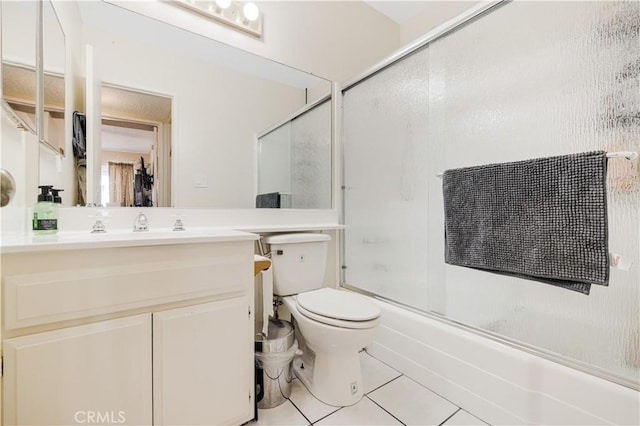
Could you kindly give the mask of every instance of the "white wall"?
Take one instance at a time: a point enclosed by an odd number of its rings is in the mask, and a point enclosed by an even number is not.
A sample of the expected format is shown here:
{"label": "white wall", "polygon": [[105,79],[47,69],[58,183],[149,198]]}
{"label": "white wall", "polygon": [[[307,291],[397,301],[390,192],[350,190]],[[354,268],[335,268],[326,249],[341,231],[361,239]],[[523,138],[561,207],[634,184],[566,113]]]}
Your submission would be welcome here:
{"label": "white wall", "polygon": [[3,4],[3,17],[2,21],[3,43],[2,48],[3,59],[5,59],[35,68],[36,60],[36,12],[35,2],[7,2],[7,5]]}
{"label": "white wall", "polygon": [[399,28],[393,21],[359,1],[267,1],[259,3],[265,17],[264,47],[254,52],[334,81],[344,81],[382,59],[397,48],[399,44]]}
{"label": "white wall", "polygon": [[436,27],[482,2],[480,1],[430,1],[428,7],[421,12],[400,25],[400,45],[404,45],[409,44]]}

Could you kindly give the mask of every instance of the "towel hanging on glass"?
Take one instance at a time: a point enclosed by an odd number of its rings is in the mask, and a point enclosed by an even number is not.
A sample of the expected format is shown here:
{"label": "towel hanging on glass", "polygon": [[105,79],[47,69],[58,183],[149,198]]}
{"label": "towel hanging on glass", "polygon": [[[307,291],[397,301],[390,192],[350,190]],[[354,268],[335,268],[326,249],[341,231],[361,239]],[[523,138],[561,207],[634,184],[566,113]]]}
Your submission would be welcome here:
{"label": "towel hanging on glass", "polygon": [[448,170],[443,173],[443,190],[445,213],[445,263],[538,281],[587,294],[589,294],[591,284],[608,285],[609,273],[606,182],[607,159],[605,151],[592,152]]}

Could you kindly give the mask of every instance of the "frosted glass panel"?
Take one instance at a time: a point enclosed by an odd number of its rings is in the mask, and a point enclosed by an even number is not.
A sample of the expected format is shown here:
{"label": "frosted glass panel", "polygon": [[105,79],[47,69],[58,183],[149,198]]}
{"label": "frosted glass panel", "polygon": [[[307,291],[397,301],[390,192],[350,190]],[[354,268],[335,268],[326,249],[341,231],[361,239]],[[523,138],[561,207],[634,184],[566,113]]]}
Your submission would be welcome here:
{"label": "frosted glass panel", "polygon": [[286,193],[291,193],[291,172],[290,168],[291,160],[291,123],[286,123],[259,139],[258,193],[261,194],[277,192]]}
{"label": "frosted glass panel", "polygon": [[[443,264],[443,210],[441,183],[434,175],[444,169],[602,149],[610,151],[640,151],[640,2],[517,2],[501,6],[349,90],[344,93],[345,181],[345,215],[351,228],[346,231],[346,283],[419,308],[437,312],[459,321],[606,371],[638,385],[640,366],[640,185],[637,164],[620,158],[608,161],[609,250],[634,263],[630,270],[611,269],[610,287],[593,286],[589,297],[540,283]],[[401,202],[398,189],[387,191],[383,187],[405,176],[402,164],[393,162],[415,138],[420,141],[419,173],[423,178],[423,202]],[[419,131],[419,136],[400,130],[410,115],[409,108],[420,103],[421,126],[412,122],[409,128]],[[413,232],[413,240],[427,238],[417,248],[400,241],[396,229]],[[422,89],[401,93],[398,87],[419,82]],[[380,252],[364,253],[369,240],[377,243]],[[419,271],[420,279],[407,280],[407,271]],[[427,57],[416,64],[419,54]],[[397,200],[393,209],[385,207]],[[375,169],[380,176],[371,178]]]}
{"label": "frosted glass panel", "polygon": [[428,51],[422,50],[365,81],[343,95],[344,121],[343,126],[345,201],[345,223],[349,226],[346,231],[345,258],[347,282],[366,290],[421,308],[427,309],[427,282],[424,264],[427,254],[427,193],[426,146],[428,99]]}
{"label": "frosted glass panel", "polygon": [[293,208],[324,209],[331,209],[332,169],[331,165],[332,155],[331,132],[331,102],[327,101],[298,117],[291,122],[292,128],[291,182],[292,196],[291,200]]}
{"label": "frosted glass panel", "polygon": [[331,209],[332,169],[331,101],[329,100],[306,111],[294,119],[259,138],[258,189],[259,194],[278,192],[285,195],[286,207],[313,209]]}

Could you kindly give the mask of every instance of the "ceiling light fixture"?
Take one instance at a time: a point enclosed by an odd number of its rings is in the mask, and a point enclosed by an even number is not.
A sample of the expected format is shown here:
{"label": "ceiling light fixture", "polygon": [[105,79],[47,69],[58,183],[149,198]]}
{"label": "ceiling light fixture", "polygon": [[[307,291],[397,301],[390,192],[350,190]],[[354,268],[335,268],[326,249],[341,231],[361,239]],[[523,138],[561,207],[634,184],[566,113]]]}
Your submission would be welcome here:
{"label": "ceiling light fixture", "polygon": [[243,3],[230,0],[213,0],[209,1],[197,0],[172,0],[171,3],[210,19],[219,23],[221,23],[259,38],[262,37],[262,16],[256,4],[252,2]]}
{"label": "ceiling light fixture", "polygon": [[222,9],[226,9],[230,7],[231,3],[231,0],[215,0],[216,5],[220,8]]}
{"label": "ceiling light fixture", "polygon": [[244,4],[243,10],[243,14],[247,21],[255,21],[259,16],[259,10],[256,4],[252,2],[248,2]]}

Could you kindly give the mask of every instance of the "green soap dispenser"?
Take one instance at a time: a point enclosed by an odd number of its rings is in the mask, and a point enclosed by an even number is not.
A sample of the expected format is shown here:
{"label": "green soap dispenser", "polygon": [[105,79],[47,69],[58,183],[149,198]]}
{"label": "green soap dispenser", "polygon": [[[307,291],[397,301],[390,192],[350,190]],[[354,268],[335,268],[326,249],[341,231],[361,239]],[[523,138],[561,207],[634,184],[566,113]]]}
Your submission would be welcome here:
{"label": "green soap dispenser", "polygon": [[41,192],[38,196],[38,202],[33,208],[33,216],[32,229],[35,234],[55,234],[58,230],[57,224],[58,214],[58,209],[57,204],[54,203],[54,195],[50,192],[53,187],[54,186],[44,185],[39,187]]}

